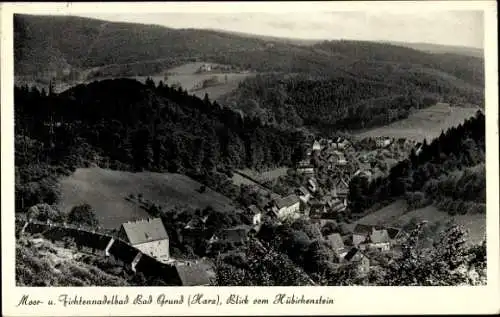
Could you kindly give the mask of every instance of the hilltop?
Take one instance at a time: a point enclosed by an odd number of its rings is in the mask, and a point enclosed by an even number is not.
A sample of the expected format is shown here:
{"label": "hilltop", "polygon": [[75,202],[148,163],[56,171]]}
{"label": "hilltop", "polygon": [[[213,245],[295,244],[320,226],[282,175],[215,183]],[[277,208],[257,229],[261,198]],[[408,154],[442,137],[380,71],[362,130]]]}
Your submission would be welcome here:
{"label": "hilltop", "polygon": [[[70,77],[78,77],[82,71],[98,67],[110,65],[127,65],[133,63],[145,63],[158,62],[165,68],[176,66],[185,61],[205,56],[214,56],[222,54],[263,49],[266,42],[255,38],[243,37],[215,31],[188,29],[173,29],[160,26],[111,22],[94,19],[66,16],[47,16],[15,15],[14,19],[15,65],[15,75],[27,75]],[[60,30],[64,30],[65,36],[61,36]]]}
{"label": "hilltop", "polygon": [[[280,39],[223,31],[192,29],[173,29],[162,26],[112,22],[69,16],[48,16],[16,15],[14,19],[15,69],[15,76],[56,77],[63,79],[81,79],[103,67],[116,66],[115,75],[122,76],[132,70],[138,75],[151,75],[187,62],[199,61],[220,63],[260,72],[279,71],[287,73],[294,72],[304,72],[316,74],[332,74],[342,71],[356,71],[356,63],[360,61],[395,61],[411,65],[415,64],[428,65],[434,68],[457,75],[461,79],[478,83],[482,81],[482,60],[464,56],[444,56],[437,54],[432,54],[400,46],[370,42],[352,41],[327,41],[305,45],[299,41]],[[64,30],[66,36],[60,36],[60,30]]]}
{"label": "hilltop", "polygon": [[431,53],[440,54],[455,54],[469,56],[484,59],[484,50],[479,48],[471,47],[460,46],[448,45],[444,45],[425,43],[416,43],[394,42],[388,42],[394,45],[397,45],[415,49]]}

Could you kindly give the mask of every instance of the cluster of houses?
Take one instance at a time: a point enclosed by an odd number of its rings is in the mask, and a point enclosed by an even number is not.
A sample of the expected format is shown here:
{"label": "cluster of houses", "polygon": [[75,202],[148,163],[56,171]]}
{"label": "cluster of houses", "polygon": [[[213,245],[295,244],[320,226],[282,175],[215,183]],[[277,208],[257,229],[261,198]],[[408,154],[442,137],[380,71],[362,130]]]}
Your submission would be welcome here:
{"label": "cluster of houses", "polygon": [[[337,260],[334,264],[338,266],[349,265],[355,265],[358,274],[362,276],[369,272],[372,263],[368,251],[375,250],[383,252],[390,251],[393,246],[398,245],[403,237],[403,232],[398,228],[373,225],[357,224],[348,234],[332,233],[324,237],[326,241],[334,252]],[[186,271],[186,274],[179,274],[184,277],[183,284],[188,285],[209,285],[211,276],[210,269],[195,261],[184,261],[173,259],[169,252],[169,236],[160,218],[123,223],[119,231],[118,238],[122,239],[144,253],[163,263],[175,265],[181,273]],[[253,215],[251,224],[246,224],[224,229],[214,234],[208,241],[209,248],[214,242],[223,240],[236,244],[243,244],[253,235],[258,233],[262,224],[263,211],[254,205],[250,205],[247,211]],[[300,200],[296,194],[277,199],[269,211],[276,216],[300,213]],[[187,223],[183,230],[195,230],[203,227],[206,218],[195,218]]]}
{"label": "cluster of houses", "polygon": [[[331,220],[346,209],[349,184],[340,172],[334,183],[334,191],[318,196],[319,186],[315,177],[315,168],[310,163],[313,156],[320,156],[326,159],[328,169],[341,169],[349,163],[344,154],[352,145],[347,139],[337,138],[332,140],[315,140],[308,152],[308,160],[300,162],[297,171],[309,175],[305,184],[295,190],[293,194],[283,197],[273,193],[269,204],[262,208],[253,205],[247,206],[247,212],[251,217],[251,223],[223,229],[213,234],[208,241],[209,246],[218,241],[227,241],[237,244],[242,244],[253,235],[258,234],[262,224],[263,216],[267,215],[280,221],[305,217],[322,225]],[[370,267],[370,260],[366,253],[370,250],[389,251],[393,245],[397,244],[401,234],[401,229],[359,224],[353,228],[351,233],[342,236],[338,233],[332,233],[324,238],[337,255],[338,265],[343,265],[355,263],[359,274],[366,274]],[[161,220],[157,218],[143,221],[124,223],[120,229],[119,237],[145,253],[164,263],[179,262],[169,256],[169,238]],[[200,235],[207,218],[196,217],[186,224],[183,231]],[[371,178],[369,166],[361,166],[354,175],[361,175]],[[207,275],[195,265],[189,264],[189,270],[198,272],[196,276]],[[390,144],[384,139],[380,139],[380,146],[384,147]]]}
{"label": "cluster of houses", "polygon": [[197,72],[199,73],[215,71],[230,71],[232,70],[232,66],[231,65],[213,64],[208,63],[204,63],[198,68]]}
{"label": "cluster of houses", "polygon": [[338,233],[332,233],[325,237],[325,239],[337,256],[339,266],[351,264],[355,265],[360,276],[366,275],[374,263],[370,258],[368,251],[375,250],[382,252],[390,251],[395,246],[399,245],[404,236],[404,232],[398,228],[373,225],[357,224],[349,234],[342,236]]}
{"label": "cluster of houses", "polygon": [[311,163],[311,158],[316,157],[324,157],[328,169],[334,169],[341,166],[346,166],[348,162],[345,156],[345,151],[349,149],[352,145],[348,140],[339,137],[335,139],[325,139],[315,140],[311,148],[307,149],[306,154],[306,159],[300,162],[296,170],[300,173],[309,174],[314,174],[314,167]]}
{"label": "cluster of houses", "polygon": [[[335,217],[335,215],[344,211],[347,205],[347,198],[349,186],[349,180],[344,171],[349,162],[346,158],[345,153],[353,146],[347,139],[339,138],[335,139],[327,139],[315,140],[311,148],[307,150],[307,156],[305,160],[298,163],[297,172],[308,175],[307,183],[303,187],[297,188],[296,193],[300,200],[302,207],[311,218],[318,219]],[[317,181],[315,177],[315,166],[312,165],[312,158],[321,158],[323,166],[334,175],[334,188],[331,192],[324,195],[318,200],[315,196],[319,189]]]}

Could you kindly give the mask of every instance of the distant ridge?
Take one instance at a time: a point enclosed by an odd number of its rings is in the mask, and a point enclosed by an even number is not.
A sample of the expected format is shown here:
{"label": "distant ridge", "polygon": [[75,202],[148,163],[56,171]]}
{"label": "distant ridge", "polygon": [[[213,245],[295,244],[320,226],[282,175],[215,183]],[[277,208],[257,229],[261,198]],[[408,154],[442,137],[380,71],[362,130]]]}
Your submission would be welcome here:
{"label": "distant ridge", "polygon": [[462,55],[484,59],[484,50],[479,48],[463,46],[443,45],[439,44],[425,43],[409,43],[405,42],[385,41],[381,41],[384,43],[415,49],[431,53],[450,54],[455,54]]}

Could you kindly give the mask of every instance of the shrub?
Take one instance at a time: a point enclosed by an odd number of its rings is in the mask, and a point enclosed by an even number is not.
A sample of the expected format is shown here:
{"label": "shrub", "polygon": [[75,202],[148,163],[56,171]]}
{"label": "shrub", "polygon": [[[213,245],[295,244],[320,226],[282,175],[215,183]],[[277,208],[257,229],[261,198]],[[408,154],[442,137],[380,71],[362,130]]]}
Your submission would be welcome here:
{"label": "shrub", "polygon": [[98,227],[98,221],[96,217],[95,213],[90,205],[85,203],[81,205],[73,207],[71,211],[69,212],[68,217],[68,222],[79,225],[86,225],[92,227]]}
{"label": "shrub", "polygon": [[426,196],[423,192],[417,191],[415,192],[410,192],[406,194],[406,200],[408,204],[408,210],[412,210],[425,207],[426,206],[430,204],[431,202]]}
{"label": "shrub", "polygon": [[45,203],[41,203],[43,204],[38,204],[29,208],[27,212],[27,218],[44,222],[49,220],[53,222],[64,222],[64,217],[55,206],[52,206]]}

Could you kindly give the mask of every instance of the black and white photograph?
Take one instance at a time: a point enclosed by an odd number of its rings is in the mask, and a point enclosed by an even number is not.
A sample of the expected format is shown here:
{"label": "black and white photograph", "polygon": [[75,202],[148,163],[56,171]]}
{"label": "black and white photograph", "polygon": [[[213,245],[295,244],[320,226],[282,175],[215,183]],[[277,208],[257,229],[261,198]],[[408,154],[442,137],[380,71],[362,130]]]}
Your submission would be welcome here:
{"label": "black and white photograph", "polygon": [[15,286],[20,287],[299,286],[484,286],[488,284],[486,179],[485,14],[483,10],[448,10],[398,13],[377,11],[261,12],[102,12],[67,14],[61,11],[13,14],[13,117],[15,245]]}

